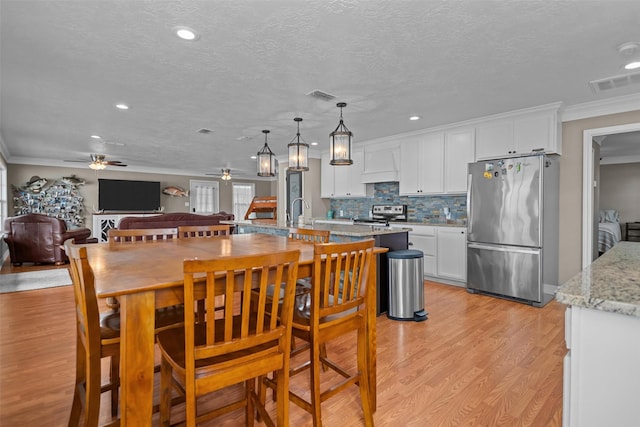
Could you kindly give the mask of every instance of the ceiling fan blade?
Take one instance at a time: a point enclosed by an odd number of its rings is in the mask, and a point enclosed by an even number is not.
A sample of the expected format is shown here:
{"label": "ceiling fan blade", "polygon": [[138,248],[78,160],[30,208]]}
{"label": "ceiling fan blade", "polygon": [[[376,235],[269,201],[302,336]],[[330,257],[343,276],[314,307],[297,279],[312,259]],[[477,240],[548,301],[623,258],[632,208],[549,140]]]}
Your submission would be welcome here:
{"label": "ceiling fan blade", "polygon": [[102,163],[107,165],[114,166],[126,167],[127,165],[120,162],[104,162]]}
{"label": "ceiling fan blade", "polygon": [[64,162],[72,162],[83,163],[87,163],[91,161],[86,160],[71,160],[65,159]]}

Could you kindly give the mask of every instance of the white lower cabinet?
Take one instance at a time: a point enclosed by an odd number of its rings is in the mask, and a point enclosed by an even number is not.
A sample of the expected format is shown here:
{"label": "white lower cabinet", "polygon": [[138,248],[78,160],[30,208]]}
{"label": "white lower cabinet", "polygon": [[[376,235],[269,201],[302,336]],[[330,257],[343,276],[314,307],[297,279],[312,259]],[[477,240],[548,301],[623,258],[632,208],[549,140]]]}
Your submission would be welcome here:
{"label": "white lower cabinet", "polygon": [[437,275],[444,278],[466,282],[466,228],[460,227],[438,227],[437,232]]}
{"label": "white lower cabinet", "polygon": [[563,389],[563,427],[636,426],[640,425],[640,399],[638,395],[638,385],[640,381],[640,343],[638,332],[640,328],[640,317],[575,306],[571,306],[567,313],[565,324],[565,337],[569,351],[564,360]]}
{"label": "white lower cabinet", "polygon": [[421,250],[424,254],[424,275],[431,279],[461,286],[465,286],[466,282],[466,227],[464,227],[408,225],[412,230],[409,234],[411,249]]}
{"label": "white lower cabinet", "polygon": [[413,229],[409,234],[409,239],[412,245],[410,249],[416,249],[422,251],[424,255],[423,262],[424,260],[424,275],[432,276],[436,276],[436,258],[437,254],[436,235],[436,228],[431,226],[413,226],[414,225],[408,227]]}

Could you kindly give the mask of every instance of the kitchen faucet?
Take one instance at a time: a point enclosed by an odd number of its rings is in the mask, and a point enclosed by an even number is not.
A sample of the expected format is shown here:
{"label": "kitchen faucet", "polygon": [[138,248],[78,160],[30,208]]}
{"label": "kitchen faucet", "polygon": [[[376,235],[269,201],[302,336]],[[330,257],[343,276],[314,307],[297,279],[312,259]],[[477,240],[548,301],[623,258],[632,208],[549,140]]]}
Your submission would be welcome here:
{"label": "kitchen faucet", "polygon": [[303,202],[306,208],[309,209],[310,207],[306,200],[305,199],[300,197],[295,199],[291,202],[291,207],[289,213],[290,221],[290,225],[292,226],[296,225],[294,223],[293,213],[294,205],[296,201],[300,201]]}

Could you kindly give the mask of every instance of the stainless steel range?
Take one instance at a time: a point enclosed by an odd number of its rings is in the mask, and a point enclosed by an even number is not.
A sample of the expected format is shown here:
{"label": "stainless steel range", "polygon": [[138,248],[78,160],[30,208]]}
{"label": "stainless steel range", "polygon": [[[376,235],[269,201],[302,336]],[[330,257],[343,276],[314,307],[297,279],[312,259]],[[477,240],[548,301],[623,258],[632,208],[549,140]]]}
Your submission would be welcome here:
{"label": "stainless steel range", "polygon": [[390,222],[407,222],[407,205],[373,205],[371,211],[371,216],[368,218],[354,218],[354,224],[368,224],[388,226]]}

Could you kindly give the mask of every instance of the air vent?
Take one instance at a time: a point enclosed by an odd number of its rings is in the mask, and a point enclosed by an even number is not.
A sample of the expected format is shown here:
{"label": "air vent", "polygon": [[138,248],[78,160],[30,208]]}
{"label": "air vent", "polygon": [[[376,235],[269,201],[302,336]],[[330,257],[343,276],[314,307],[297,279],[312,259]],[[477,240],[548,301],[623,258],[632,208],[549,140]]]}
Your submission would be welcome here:
{"label": "air vent", "polygon": [[640,72],[636,73],[630,74],[610,77],[589,82],[592,89],[595,93],[627,86],[640,83]]}
{"label": "air vent", "polygon": [[213,132],[213,130],[208,129],[204,128],[197,130],[197,133],[204,134],[209,134]]}
{"label": "air vent", "polygon": [[315,90],[308,93],[306,94],[309,96],[325,101],[330,101],[335,99],[336,97],[333,95],[323,91],[319,90]]}

